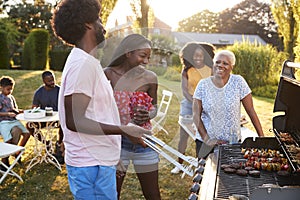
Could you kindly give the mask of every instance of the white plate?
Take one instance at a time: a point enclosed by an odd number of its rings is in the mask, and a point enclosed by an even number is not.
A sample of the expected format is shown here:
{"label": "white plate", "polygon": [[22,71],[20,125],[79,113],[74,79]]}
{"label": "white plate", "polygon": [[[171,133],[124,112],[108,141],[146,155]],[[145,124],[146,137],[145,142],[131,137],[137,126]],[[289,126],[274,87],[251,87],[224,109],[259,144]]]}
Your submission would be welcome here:
{"label": "white plate", "polygon": [[38,112],[33,112],[35,113],[30,112],[33,110],[24,110],[24,118],[33,119],[41,118],[45,117],[45,112],[46,114],[45,110],[43,110],[39,109]]}

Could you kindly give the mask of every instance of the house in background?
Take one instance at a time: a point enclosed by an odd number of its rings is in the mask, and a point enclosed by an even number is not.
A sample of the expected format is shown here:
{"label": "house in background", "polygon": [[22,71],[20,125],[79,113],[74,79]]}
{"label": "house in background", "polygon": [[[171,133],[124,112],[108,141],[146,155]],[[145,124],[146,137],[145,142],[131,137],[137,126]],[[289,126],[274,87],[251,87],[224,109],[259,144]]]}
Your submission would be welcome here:
{"label": "house in background", "polygon": [[116,18],[115,22],[114,27],[108,29],[108,37],[124,37],[132,33],[133,33],[133,24],[134,20],[132,16],[126,16],[126,22],[122,24],[119,24],[118,20]]}
{"label": "house in background", "polygon": [[[111,28],[108,28],[108,37],[124,37],[128,35],[136,32],[134,29],[134,17],[132,16],[126,16],[126,22],[122,24],[120,24],[116,18],[115,22],[115,26]],[[149,34],[150,35],[156,34],[157,35],[163,35],[172,37],[172,35],[171,26],[168,25],[159,19],[155,17],[153,24],[153,27],[148,28]]]}
{"label": "house in background", "polygon": [[[199,42],[207,42],[213,44],[216,48],[223,47],[230,45],[232,45],[237,42],[249,41],[251,43],[255,43],[263,45],[267,44],[261,37],[257,35],[239,34],[233,34],[211,33],[206,33],[184,32],[172,32],[171,27],[156,17],[154,20],[153,27],[149,28],[149,35],[155,34],[160,35],[168,36],[172,37],[177,44],[181,47],[188,42],[196,41]],[[115,23],[115,27],[108,29],[108,36],[115,36],[124,37],[129,34],[134,33],[133,23],[134,19],[131,15],[126,17],[126,22],[120,25],[116,19]]]}
{"label": "house in background", "polygon": [[[248,41],[252,43],[263,45],[267,44],[262,38],[257,35],[237,34],[208,33],[181,32],[172,32],[171,27],[162,21],[157,18],[154,19],[153,27],[149,29],[149,35],[161,35],[169,37],[173,39],[176,44],[178,48],[175,52],[169,52],[171,51],[160,53],[165,50],[157,49],[153,48],[153,54],[151,57],[151,61],[150,65],[159,66],[166,66],[171,65],[171,54],[178,54],[177,50],[181,48],[188,42],[196,41],[197,42],[205,42],[213,44],[217,48],[222,48],[227,46],[232,45],[237,42],[241,42]],[[122,38],[128,35],[136,32],[133,26],[134,19],[131,15],[126,17],[126,22],[120,25],[116,19],[115,23],[115,27],[108,29],[108,37],[115,37]]]}
{"label": "house in background", "polygon": [[264,45],[268,44],[262,39],[262,38],[257,35],[237,34],[232,34],[212,33],[204,33],[184,32],[172,32],[172,34],[176,43],[181,47],[188,42],[196,41],[199,42],[206,42],[212,44],[217,48],[224,47],[231,45],[232,45],[237,42],[249,41],[250,43],[254,43]]}

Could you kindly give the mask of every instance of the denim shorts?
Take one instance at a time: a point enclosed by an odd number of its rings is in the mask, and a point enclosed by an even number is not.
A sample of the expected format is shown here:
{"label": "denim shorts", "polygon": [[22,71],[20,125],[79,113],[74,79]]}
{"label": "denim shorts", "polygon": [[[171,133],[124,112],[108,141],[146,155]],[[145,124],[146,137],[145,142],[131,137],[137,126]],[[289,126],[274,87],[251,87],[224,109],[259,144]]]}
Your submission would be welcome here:
{"label": "denim shorts", "polygon": [[146,147],[146,148],[139,144],[133,144],[128,138],[124,137],[122,137],[122,141],[121,158],[122,162],[125,166],[129,166],[131,160],[134,165],[148,165],[155,164],[159,162],[159,154],[155,151],[149,147]]}
{"label": "denim shorts", "polygon": [[66,165],[68,173],[69,186],[75,200],[117,200],[116,179],[116,166],[99,166],[79,167],[75,167],[68,165]]}
{"label": "denim shorts", "polygon": [[138,153],[122,149],[121,152],[121,157],[122,163],[126,166],[127,166],[131,163],[129,162],[132,161],[133,165],[150,165],[155,164],[159,162],[159,154],[153,150],[151,148],[150,151],[146,151],[142,153]]}
{"label": "denim shorts", "polygon": [[0,134],[2,135],[4,142],[6,142],[10,140],[11,138],[12,140],[11,130],[13,127],[17,127],[21,129],[22,131],[22,133],[28,133],[29,135],[29,132],[19,120],[13,120],[11,121],[5,120],[0,122]]}

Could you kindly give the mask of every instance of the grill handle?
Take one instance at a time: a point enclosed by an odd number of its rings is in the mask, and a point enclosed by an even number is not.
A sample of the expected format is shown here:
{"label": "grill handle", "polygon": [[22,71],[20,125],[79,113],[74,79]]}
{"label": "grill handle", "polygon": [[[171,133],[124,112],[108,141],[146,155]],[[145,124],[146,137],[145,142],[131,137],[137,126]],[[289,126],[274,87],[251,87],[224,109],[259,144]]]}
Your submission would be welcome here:
{"label": "grill handle", "polygon": [[286,60],[283,64],[281,75],[281,76],[286,77],[291,79],[295,79],[295,68],[296,68],[300,69],[300,63],[290,62],[292,61]]}

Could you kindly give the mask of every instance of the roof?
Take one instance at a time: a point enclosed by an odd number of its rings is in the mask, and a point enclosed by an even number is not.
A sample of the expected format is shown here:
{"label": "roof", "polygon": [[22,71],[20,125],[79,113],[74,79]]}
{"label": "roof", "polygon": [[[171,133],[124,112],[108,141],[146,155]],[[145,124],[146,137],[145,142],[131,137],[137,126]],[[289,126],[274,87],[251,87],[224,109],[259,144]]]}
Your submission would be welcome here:
{"label": "roof", "polygon": [[239,42],[248,41],[251,43],[255,43],[255,42],[262,45],[266,45],[267,44],[262,38],[257,35],[237,34],[230,34],[210,33],[202,33],[182,32],[172,32],[172,34],[177,42],[181,45],[183,45],[189,42],[195,41],[200,42],[205,42],[210,43],[216,46],[232,45],[236,42]]}
{"label": "roof", "polygon": [[172,27],[167,24],[159,19],[160,18],[155,17],[154,24],[153,23],[153,28],[157,28],[166,29],[171,31]]}

